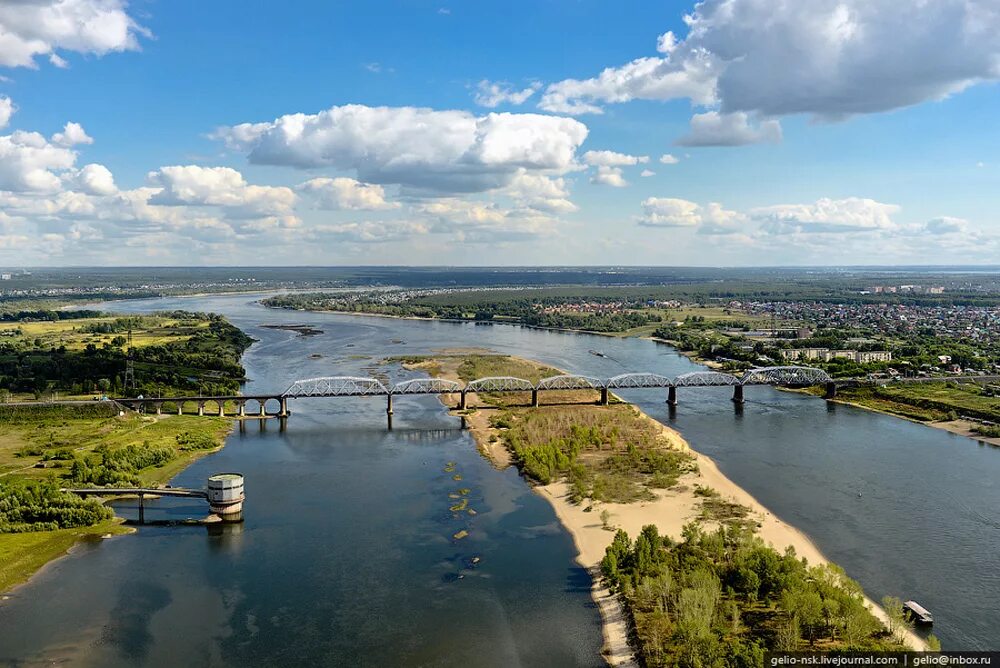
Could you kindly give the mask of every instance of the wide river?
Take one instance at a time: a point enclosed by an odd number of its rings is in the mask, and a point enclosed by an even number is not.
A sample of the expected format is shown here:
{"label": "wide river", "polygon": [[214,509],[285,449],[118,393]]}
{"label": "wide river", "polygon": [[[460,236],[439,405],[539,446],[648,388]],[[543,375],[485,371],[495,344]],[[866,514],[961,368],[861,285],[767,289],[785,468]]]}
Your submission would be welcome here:
{"label": "wide river", "polygon": [[[232,434],[223,450],[200,460],[172,481],[175,486],[202,487],[213,472],[238,471],[246,475],[245,523],[217,534],[199,526],[143,527],[136,534],[82,546],[0,602],[0,663],[111,666],[244,666],[249,665],[600,666],[600,619],[589,597],[590,577],[575,564],[573,542],[548,505],[511,470],[498,472],[479,456],[470,437],[433,397],[396,398],[393,431],[386,431],[384,399],[294,399],[286,430],[252,421]],[[877,600],[886,594],[916,599],[936,615],[935,631],[947,649],[1000,649],[1000,449],[891,417],[764,387],[751,387],[743,411],[735,411],[726,388],[680,389],[676,415],[669,416],[662,390],[622,393],[650,415],[672,427],[781,518],[805,532]],[[648,341],[540,331],[513,326],[486,326],[266,310],[243,295],[160,299],[107,304],[105,308],[128,313],[180,308],[221,313],[259,340],[244,357],[250,379],[244,393],[279,392],[297,379],[329,375],[387,375],[393,382],[411,375],[397,366],[377,364],[385,356],[428,353],[447,348],[474,347],[525,356],[577,373],[605,377],[628,371],[652,371],[672,377],[698,367],[669,347]],[[203,504],[164,499],[146,519],[180,518],[205,514]],[[467,487],[475,515],[452,514],[450,493]],[[307,337],[260,324],[311,324],[324,333]],[[120,514],[135,516],[135,502],[119,505]]]}

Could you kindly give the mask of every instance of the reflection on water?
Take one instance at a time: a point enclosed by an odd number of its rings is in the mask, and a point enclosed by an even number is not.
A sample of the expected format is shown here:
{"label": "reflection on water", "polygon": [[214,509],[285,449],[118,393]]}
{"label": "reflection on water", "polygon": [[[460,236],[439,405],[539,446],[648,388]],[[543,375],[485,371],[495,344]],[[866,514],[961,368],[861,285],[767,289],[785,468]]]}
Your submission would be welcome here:
{"label": "reflection on water", "polygon": [[[224,450],[200,460],[172,481],[176,486],[202,486],[207,475],[224,470],[242,471],[247,480],[246,522],[218,536],[204,527],[142,528],[138,534],[80,548],[77,555],[53,565],[0,607],[0,660],[69,658],[81,665],[242,665],[314,663],[329,665],[601,665],[599,618],[589,599],[589,576],[573,563],[574,547],[547,505],[511,471],[497,472],[480,458],[467,434],[433,397],[397,397],[392,431],[387,431],[384,398],[299,399],[284,432],[274,421],[235,430]],[[1000,590],[1000,451],[933,429],[792,393],[757,387],[746,389],[746,405],[733,407],[729,388],[680,388],[676,409],[665,404],[665,390],[635,390],[621,393],[655,418],[679,429],[691,443],[778,515],[808,533],[826,554],[846,568],[875,599],[887,594],[916,599],[935,613],[936,632],[948,648],[993,648],[1000,617],[994,594]],[[261,341],[247,354],[248,393],[280,391],[296,379],[328,375],[385,374],[392,383],[410,375],[397,367],[376,365],[376,359],[391,355],[428,353],[442,348],[483,347],[526,356],[577,373],[608,377],[628,370],[677,375],[695,367],[675,350],[646,341],[590,337],[518,328],[267,311],[240,295],[114,304],[118,310],[186,309],[223,312]],[[262,323],[306,323],[324,331],[316,337],[258,327]],[[459,487],[468,488],[470,514],[450,511]],[[157,505],[157,514],[184,514],[196,510],[176,502]]]}

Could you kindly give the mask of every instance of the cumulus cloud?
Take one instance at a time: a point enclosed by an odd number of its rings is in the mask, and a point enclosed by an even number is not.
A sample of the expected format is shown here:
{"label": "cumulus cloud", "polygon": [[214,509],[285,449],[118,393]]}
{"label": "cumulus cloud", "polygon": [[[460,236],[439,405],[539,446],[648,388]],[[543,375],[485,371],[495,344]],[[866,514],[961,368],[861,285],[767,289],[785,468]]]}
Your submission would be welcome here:
{"label": "cumulus cloud", "polygon": [[635,156],[607,150],[603,150],[597,151],[591,150],[584,153],[582,157],[585,163],[592,166],[629,166],[639,164],[644,164],[649,162],[649,156]]}
{"label": "cumulus cloud", "polygon": [[535,83],[521,90],[516,90],[506,82],[493,82],[484,79],[478,82],[474,96],[474,100],[477,105],[489,108],[494,108],[503,104],[520,105],[525,102],[540,89],[541,84]]}
{"label": "cumulus cloud", "polygon": [[629,185],[623,176],[622,168],[600,165],[591,177],[590,182],[596,185],[605,185],[615,187],[624,187]]}
{"label": "cumulus cloud", "polygon": [[697,228],[700,234],[732,234],[742,231],[740,225],[745,219],[744,215],[735,211],[727,210],[719,203],[709,203],[704,207],[694,202],[682,199],[649,197],[642,202],[643,214],[637,219],[639,226],[650,227]]}
{"label": "cumulus cloud", "polygon": [[63,131],[52,136],[52,142],[60,146],[66,147],[70,147],[81,144],[92,144],[93,140],[85,131],[80,124],[73,122],[67,122]]}
{"label": "cumulus cloud", "polygon": [[331,178],[321,177],[308,180],[295,188],[301,193],[310,195],[318,208],[337,210],[373,210],[398,208],[399,204],[386,201],[384,188],[379,185],[362,183],[354,179],[345,177]]}
{"label": "cumulus cloud", "polygon": [[670,165],[679,163],[679,159],[671,154],[664,154],[660,156],[659,161],[660,163]]}
{"label": "cumulus cloud", "polygon": [[55,191],[61,187],[61,181],[57,173],[72,168],[76,159],[75,151],[51,144],[38,132],[16,131],[9,135],[0,136],[0,189],[17,192],[30,191]]}
{"label": "cumulus cloud", "polygon": [[961,233],[965,232],[969,226],[969,222],[964,219],[946,216],[942,216],[933,219],[925,223],[923,230],[934,235],[941,235]]}
{"label": "cumulus cloud", "polygon": [[57,54],[57,50],[100,55],[114,52],[139,49],[138,36],[150,34],[128,14],[125,0],[17,0],[0,3],[0,66],[15,67],[36,67],[35,56],[49,55],[51,63],[58,67],[65,67],[65,60]]}
{"label": "cumulus cloud", "polygon": [[16,107],[10,98],[5,96],[0,96],[0,129],[5,128],[9,123],[10,119],[16,111]]}
{"label": "cumulus cloud", "polygon": [[648,169],[644,169],[640,174],[641,177],[650,177],[655,176],[656,173],[653,171]]}
{"label": "cumulus cloud", "polygon": [[246,153],[251,163],[309,168],[326,167],[355,171],[362,182],[396,185],[438,193],[481,192],[507,186],[520,169],[560,174],[574,168],[576,151],[588,134],[586,126],[571,118],[533,114],[492,113],[479,117],[463,111],[404,107],[370,107],[362,105],[336,106],[316,114],[290,114],[271,121],[220,128],[214,136],[225,141],[230,148]]}
{"label": "cumulus cloud", "polygon": [[749,215],[755,220],[765,224],[764,229],[768,231],[783,233],[790,231],[809,233],[869,232],[883,230],[892,230],[898,227],[891,217],[901,210],[897,205],[881,203],[868,198],[848,198],[836,200],[823,198],[812,204],[786,204],[757,208],[750,211]]}
{"label": "cumulus cloud", "polygon": [[554,214],[573,213],[579,208],[569,200],[569,190],[565,179],[560,177],[551,177],[535,173],[522,169],[515,175],[510,184],[503,192],[510,197],[520,206]]}
{"label": "cumulus cloud", "polygon": [[775,120],[763,120],[755,127],[750,124],[748,115],[743,112],[723,114],[713,111],[697,114],[691,118],[689,134],[678,139],[676,143],[683,146],[738,146],[759,143],[775,143],[781,141],[782,135],[780,124]]}
{"label": "cumulus cloud", "polygon": [[148,175],[149,182],[162,188],[149,199],[150,204],[171,206],[182,205],[199,205],[225,207],[244,214],[248,217],[289,214],[296,199],[295,193],[288,187],[249,185],[239,171],[226,167],[206,167],[195,165],[181,166],[164,166]]}
{"label": "cumulus cloud", "polygon": [[322,224],[311,227],[309,231],[310,236],[321,238],[327,237],[347,242],[369,244],[406,240],[416,235],[423,235],[429,233],[430,229],[426,223],[415,221],[407,221],[366,221]]}
{"label": "cumulus cloud", "polygon": [[695,227],[701,223],[700,206],[694,202],[682,199],[650,197],[642,201],[643,215],[637,220],[641,226],[652,227]]}
{"label": "cumulus cloud", "polygon": [[99,164],[88,164],[83,167],[76,176],[75,180],[81,190],[86,193],[92,195],[104,196],[116,194],[117,190],[112,173],[107,167]]}
{"label": "cumulus cloud", "polygon": [[702,0],[685,20],[689,31],[682,40],[665,33],[655,43],[662,56],[640,58],[621,66],[609,67],[591,79],[570,79],[549,85],[540,101],[541,108],[562,113],[601,112],[601,104],[626,102],[635,99],[660,100],[687,98],[697,105],[718,106],[721,113],[745,112],[767,118],[800,113],[828,119],[890,110],[943,98],[977,83],[1000,79],[1000,16],[994,0],[944,0],[909,2],[890,0],[817,0],[809,3],[792,0]]}

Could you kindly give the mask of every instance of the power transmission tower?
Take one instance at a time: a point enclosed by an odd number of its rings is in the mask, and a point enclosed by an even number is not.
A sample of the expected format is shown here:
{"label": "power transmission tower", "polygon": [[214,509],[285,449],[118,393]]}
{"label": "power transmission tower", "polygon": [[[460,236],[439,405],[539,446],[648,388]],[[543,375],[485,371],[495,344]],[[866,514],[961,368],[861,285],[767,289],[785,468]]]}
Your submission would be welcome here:
{"label": "power transmission tower", "polygon": [[128,337],[127,342],[128,348],[126,358],[126,366],[124,378],[124,390],[132,390],[136,389],[136,383],[134,367],[134,353],[132,333],[131,327],[128,331]]}

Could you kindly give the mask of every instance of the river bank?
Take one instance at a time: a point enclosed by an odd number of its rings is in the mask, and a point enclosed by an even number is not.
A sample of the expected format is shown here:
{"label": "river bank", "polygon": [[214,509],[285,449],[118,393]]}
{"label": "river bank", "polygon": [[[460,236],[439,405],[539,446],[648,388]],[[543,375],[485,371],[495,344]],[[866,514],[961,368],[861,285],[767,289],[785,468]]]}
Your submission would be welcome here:
{"label": "river bank", "polygon": [[[749,509],[749,520],[756,525],[756,532],[766,543],[780,552],[789,548],[813,565],[832,563],[804,533],[776,516],[748,492],[724,475],[712,459],[693,450],[681,434],[637,410],[641,418],[656,429],[670,448],[687,453],[695,458],[696,469],[683,475],[676,486],[656,494],[653,500],[628,503],[597,502],[581,503],[575,499],[571,485],[563,479],[546,485],[533,485],[533,490],[550,504],[560,522],[571,535],[577,550],[577,562],[592,575],[591,595],[602,615],[604,641],[603,655],[611,666],[635,666],[629,635],[627,616],[618,600],[603,583],[600,574],[600,563],[615,531],[620,529],[637,536],[645,525],[654,524],[661,533],[680,541],[684,525],[696,521],[711,530],[722,522],[705,517],[703,510],[704,490],[713,490],[724,500]],[[463,415],[480,451],[499,469],[513,465],[511,453],[502,443],[501,430],[491,418],[501,410],[473,395],[467,399],[469,408]],[[458,371],[461,356],[450,356],[405,365],[450,380],[462,380]],[[925,650],[927,646],[923,639],[909,631],[903,631],[901,637],[906,644],[918,650]],[[888,614],[867,596],[863,599],[867,607],[884,624],[888,624]],[[441,399],[450,407],[456,405],[457,398],[450,395]],[[518,364],[538,364],[522,358],[515,358]]]}

